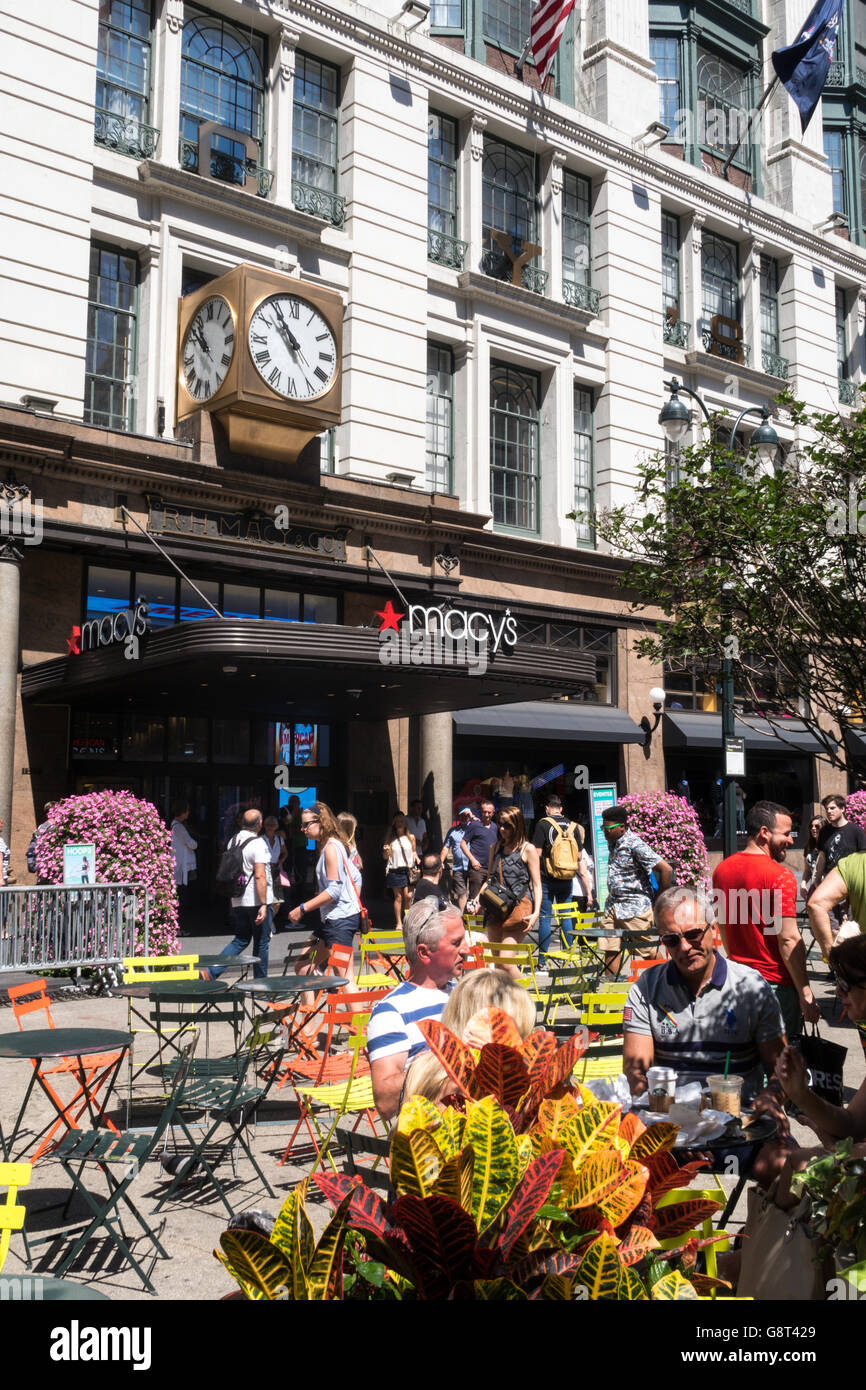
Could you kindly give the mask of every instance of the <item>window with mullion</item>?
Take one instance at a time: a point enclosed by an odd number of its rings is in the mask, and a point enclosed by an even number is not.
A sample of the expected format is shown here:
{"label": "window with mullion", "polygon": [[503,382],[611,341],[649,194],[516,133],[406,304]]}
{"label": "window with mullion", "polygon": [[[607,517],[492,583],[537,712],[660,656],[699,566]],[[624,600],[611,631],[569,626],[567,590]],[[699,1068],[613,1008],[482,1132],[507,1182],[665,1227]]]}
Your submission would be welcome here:
{"label": "window with mullion", "polygon": [[774,258],[762,256],[761,261],[760,292],[761,344],[762,353],[778,355],[779,351],[778,271],[778,264]]}
{"label": "window with mullion", "polygon": [[98,36],[96,102],[97,109],[117,116],[147,122],[150,90],[151,60],[151,0],[109,0],[100,9]]}
{"label": "window with mullion", "polygon": [[457,122],[451,118],[432,111],[428,115],[428,229],[452,238],[457,237]]}
{"label": "window with mullion", "polygon": [[463,5],[462,0],[433,0],[430,11],[430,29],[463,29]]}
{"label": "window with mullion", "polygon": [[832,179],[833,211],[848,216],[847,185],[845,173],[844,146],[844,132],[825,128],[823,134],[824,153],[828,162]]}
{"label": "window with mullion", "polygon": [[563,176],[562,207],[563,264],[563,279],[575,284],[589,286],[592,280],[591,241],[591,184],[588,178],[566,170]]}
{"label": "window with mullion", "polygon": [[668,129],[670,138],[674,139],[677,133],[679,123],[677,113],[681,110],[680,87],[680,42],[676,36],[660,35],[650,35],[650,57],[656,68],[659,98],[659,119]]}
{"label": "window with mullion", "polygon": [[540,509],[540,380],[537,374],[494,362],[491,367],[490,442],[490,487],[493,518],[496,524],[525,531],[538,532]]}
{"label": "window with mullion", "polygon": [[837,367],[840,380],[846,380],[850,377],[847,332],[848,297],[844,288],[837,288],[835,293],[836,319]]}
{"label": "window with mullion", "polygon": [[739,302],[738,251],[737,244],[705,231],[702,237],[702,310],[704,330],[708,329],[710,319],[716,314],[740,322]]}
{"label": "window with mullion", "polygon": [[452,492],[453,468],[453,354],[450,348],[436,343],[428,343],[427,354],[426,415],[426,484],[430,492]]}
{"label": "window with mullion", "polygon": [[337,192],[338,166],[338,138],[340,107],[340,74],[337,68],[307,54],[298,52],[294,77],[293,152],[292,172],[293,178],[311,187],[331,193]]}
{"label": "window with mullion", "polygon": [[[698,47],[697,54],[698,117],[699,143],[717,157],[725,160],[744,131],[748,117],[750,85],[747,70],[706,49]],[[732,162],[748,171],[751,167],[750,144],[744,140]]]}
{"label": "window with mullion", "polygon": [[679,320],[680,314],[681,285],[680,280],[680,222],[678,216],[662,211],[662,280],[663,308],[666,320],[673,324]]}
{"label": "window with mullion", "polygon": [[[182,160],[184,167],[197,169],[197,146],[199,125],[211,121],[255,139],[260,163],[264,137],[264,38],[221,18],[187,6],[183,33],[180,114],[181,138],[190,145]],[[211,175],[244,184],[246,149],[242,143],[219,138],[214,140]]]}
{"label": "window with mullion", "polygon": [[494,231],[506,232],[515,247],[520,247],[525,242],[536,242],[537,213],[536,206],[536,162],[533,154],[499,140],[485,139],[482,167],[482,212],[484,253],[482,259],[482,271],[500,278],[510,278],[511,270],[509,260],[490,234]]}
{"label": "window with mullion", "polygon": [[573,457],[574,459],[574,511],[581,514],[576,522],[576,534],[579,545],[595,546],[595,488],[593,430],[593,393],[575,384],[574,391]]}
{"label": "window with mullion", "polygon": [[501,47],[519,54],[530,34],[531,18],[533,5],[532,0],[481,0],[482,16],[482,30],[484,37]]}
{"label": "window with mullion", "polygon": [[84,416],[86,423],[118,430],[132,430],[134,426],[134,380],[136,368],[136,326],[138,265],[136,257],[116,248],[94,244],[91,248],[90,265]]}

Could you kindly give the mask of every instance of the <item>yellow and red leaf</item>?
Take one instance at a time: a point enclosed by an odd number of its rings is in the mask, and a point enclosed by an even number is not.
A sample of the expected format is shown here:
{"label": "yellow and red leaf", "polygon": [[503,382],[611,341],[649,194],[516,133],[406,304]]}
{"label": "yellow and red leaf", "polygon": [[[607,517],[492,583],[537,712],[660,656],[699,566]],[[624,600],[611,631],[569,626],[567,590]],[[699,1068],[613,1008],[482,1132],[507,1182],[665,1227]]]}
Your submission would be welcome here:
{"label": "yellow and red leaf", "polygon": [[624,1267],[619,1257],[616,1245],[608,1236],[602,1235],[592,1242],[583,1257],[578,1268],[575,1282],[581,1284],[586,1288],[589,1300],[617,1300]]}
{"label": "yellow and red leaf", "polygon": [[642,1199],[648,1182],[649,1176],[647,1169],[634,1161],[626,1161],[620,1181],[615,1189],[597,1201],[602,1212],[614,1227],[618,1227],[631,1215]]}
{"label": "yellow and red leaf", "polygon": [[490,1094],[504,1106],[516,1107],[530,1086],[529,1074],[519,1054],[514,1048],[498,1043],[490,1043],[482,1047],[470,1088],[476,1100]]}
{"label": "yellow and red leaf", "polygon": [[580,1107],[574,1097],[570,1094],[558,1099],[546,1099],[541,1102],[533,1131],[557,1142],[562,1132],[570,1121],[579,1113]]}
{"label": "yellow and red leaf", "polygon": [[561,1166],[565,1153],[561,1148],[545,1153],[532,1161],[516,1192],[510,1207],[508,1223],[500,1239],[498,1248],[501,1258],[507,1261],[516,1241],[532,1221],[538,1211],[545,1203]]}
{"label": "yellow and red leaf", "polygon": [[614,1148],[606,1148],[585,1158],[575,1169],[575,1182],[568,1199],[569,1207],[583,1208],[590,1206],[601,1206],[604,1198],[610,1195],[626,1178],[626,1166],[620,1156]]}
{"label": "yellow and red leaf", "polygon": [[659,1248],[659,1242],[651,1230],[639,1225],[633,1225],[618,1246],[619,1253],[623,1263],[629,1266],[637,1263],[651,1252]]}
{"label": "yellow and red leaf", "polygon": [[655,1209],[653,1220],[653,1231],[660,1240],[671,1239],[697,1228],[723,1205],[723,1198],[708,1198],[685,1201]]}
{"label": "yellow and red leaf", "polygon": [[423,1019],[418,1021],[417,1025],[430,1049],[441,1063],[449,1077],[463,1096],[469,1098],[471,1080],[475,1067],[475,1060],[471,1050],[462,1043],[451,1030],[436,1019]]}
{"label": "yellow and red leaf", "polygon": [[630,1156],[633,1160],[645,1163],[656,1152],[671,1149],[679,1131],[678,1126],[668,1122],[661,1122],[651,1126],[636,1138],[631,1151]]}
{"label": "yellow and red leaf", "polygon": [[614,1137],[617,1131],[621,1109],[616,1103],[596,1102],[591,1106],[586,1106],[575,1114],[557,1137],[567,1150],[576,1170],[584,1159],[600,1149],[612,1147]]}

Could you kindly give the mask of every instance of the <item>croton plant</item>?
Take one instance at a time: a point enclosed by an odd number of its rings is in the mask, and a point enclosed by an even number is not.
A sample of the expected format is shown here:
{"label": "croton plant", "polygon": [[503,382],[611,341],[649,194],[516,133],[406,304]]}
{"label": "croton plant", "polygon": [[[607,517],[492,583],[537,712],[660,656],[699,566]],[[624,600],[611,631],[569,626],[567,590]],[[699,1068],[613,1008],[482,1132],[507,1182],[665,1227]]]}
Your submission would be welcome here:
{"label": "croton plant", "polygon": [[[621,1105],[598,1101],[588,1089],[572,1084],[571,1075],[589,1040],[584,1028],[559,1047],[553,1034],[539,1029],[523,1040],[508,1014],[494,1009],[483,1011],[490,1040],[478,1049],[468,1047],[438,1021],[419,1024],[446,1073],[445,1105],[413,1096],[401,1110],[390,1153],[391,1198],[386,1201],[359,1177],[317,1172],[289,1194],[269,1237],[251,1230],[226,1230],[216,1254],[249,1299],[573,1300],[697,1299],[722,1283],[694,1271],[699,1248],[727,1238],[722,1231],[702,1240],[693,1233],[721,1204],[721,1199],[670,1198],[675,1189],[686,1188],[703,1163],[678,1164],[671,1150],[678,1129],[665,1121],[647,1128],[635,1114],[622,1115]],[[306,1207],[311,1181],[335,1209],[317,1244]]]}

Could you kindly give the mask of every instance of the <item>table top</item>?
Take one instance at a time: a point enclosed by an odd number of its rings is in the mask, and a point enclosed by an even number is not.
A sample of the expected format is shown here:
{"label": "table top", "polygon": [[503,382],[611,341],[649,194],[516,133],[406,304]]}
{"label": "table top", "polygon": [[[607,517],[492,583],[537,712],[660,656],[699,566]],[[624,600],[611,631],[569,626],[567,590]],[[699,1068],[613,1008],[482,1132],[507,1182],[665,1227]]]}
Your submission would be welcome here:
{"label": "table top", "polygon": [[160,984],[155,983],[149,987],[149,996],[154,999],[171,999],[181,1001],[195,1001],[207,999],[208,997],[227,994],[229,990],[229,983],[220,979],[216,980],[188,980],[171,981]]}
{"label": "table top", "polygon": [[132,1041],[132,1035],[126,1031],[96,1028],[71,1028],[41,1029],[31,1031],[0,1034],[0,1057],[32,1060],[57,1056],[81,1056],[94,1053],[127,1050]]}
{"label": "table top", "polygon": [[244,968],[260,963],[260,958],[253,955],[226,956],[214,954],[210,955],[199,955],[197,964],[199,969],[210,969],[218,967],[223,969]]}
{"label": "table top", "polygon": [[[676,1145],[675,1153],[685,1149],[703,1151],[723,1150],[746,1145],[761,1145],[774,1136],[778,1126],[777,1120],[769,1115],[760,1113],[745,1130],[738,1129],[733,1132],[729,1131],[710,1141],[696,1137],[692,1143]],[[748,1112],[744,1112],[743,1118],[748,1119]]]}
{"label": "table top", "polygon": [[0,1276],[0,1302],[11,1301],[32,1301],[36,1299],[43,1301],[110,1301],[109,1296],[94,1287],[77,1283],[71,1280],[26,1274],[19,1276]]}
{"label": "table top", "polygon": [[304,992],[332,991],[342,988],[350,983],[348,979],[338,976],[293,975],[280,977],[270,977],[239,982],[234,988],[237,992],[278,996]]}

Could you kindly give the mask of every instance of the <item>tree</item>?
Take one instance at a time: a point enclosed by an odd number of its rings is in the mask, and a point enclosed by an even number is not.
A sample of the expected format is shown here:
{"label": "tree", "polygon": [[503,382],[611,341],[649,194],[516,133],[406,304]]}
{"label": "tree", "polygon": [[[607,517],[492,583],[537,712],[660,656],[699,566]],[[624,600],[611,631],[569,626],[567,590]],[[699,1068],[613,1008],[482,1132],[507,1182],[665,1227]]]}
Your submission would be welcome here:
{"label": "tree", "polygon": [[675,667],[692,666],[716,680],[724,658],[732,659],[735,682],[746,699],[745,723],[752,716],[768,719],[780,739],[786,740],[786,720],[802,718],[834,766],[844,766],[844,748],[835,735],[847,720],[863,718],[866,703],[866,407],[846,419],[837,414],[812,413],[788,395],[778,398],[794,423],[800,442],[775,473],[712,440],[680,451],[676,469],[660,454],[643,462],[634,503],[600,512],[597,533],[628,561],[622,580],[637,611],[659,610],[665,621],[650,623],[636,645],[639,654]]}

